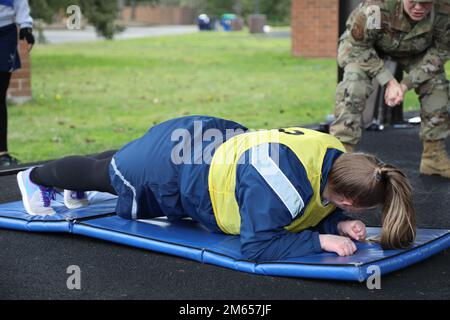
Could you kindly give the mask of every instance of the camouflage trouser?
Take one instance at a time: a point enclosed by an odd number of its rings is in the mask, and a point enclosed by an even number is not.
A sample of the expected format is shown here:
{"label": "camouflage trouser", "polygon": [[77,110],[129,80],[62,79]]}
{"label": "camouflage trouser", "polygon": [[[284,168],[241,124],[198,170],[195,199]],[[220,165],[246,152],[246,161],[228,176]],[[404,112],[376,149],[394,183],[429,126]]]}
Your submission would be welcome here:
{"label": "camouflage trouser", "polygon": [[420,115],[422,120],[420,134],[421,140],[438,140],[447,138],[450,129],[449,110],[449,81],[447,80],[445,72],[439,74],[434,78],[422,84],[416,91],[419,96],[421,107]]}
{"label": "camouflage trouser", "polygon": [[[351,144],[357,144],[361,137],[362,132],[361,125],[361,116],[366,104],[366,100],[372,93],[374,89],[372,83],[372,79],[362,70],[355,64],[348,64],[345,69],[343,81],[337,86],[335,114],[336,119],[332,124],[330,128],[330,133],[338,138],[341,142]],[[449,83],[444,72],[420,85],[416,91],[419,96],[421,104],[421,117],[422,121],[421,125],[420,136],[422,140],[437,140],[444,139],[448,136],[450,128],[450,123],[448,110],[449,106]]]}

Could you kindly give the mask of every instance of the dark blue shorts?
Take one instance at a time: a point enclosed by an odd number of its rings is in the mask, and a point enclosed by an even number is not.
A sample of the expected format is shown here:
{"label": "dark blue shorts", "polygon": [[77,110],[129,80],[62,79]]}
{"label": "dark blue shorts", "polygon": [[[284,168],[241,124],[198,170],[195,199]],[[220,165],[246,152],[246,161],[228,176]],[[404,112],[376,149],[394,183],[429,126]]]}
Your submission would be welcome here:
{"label": "dark blue shorts", "polygon": [[17,27],[15,24],[11,24],[11,25],[0,27],[0,72],[12,72],[18,69],[20,69],[21,65],[20,58],[18,50],[18,38]]}

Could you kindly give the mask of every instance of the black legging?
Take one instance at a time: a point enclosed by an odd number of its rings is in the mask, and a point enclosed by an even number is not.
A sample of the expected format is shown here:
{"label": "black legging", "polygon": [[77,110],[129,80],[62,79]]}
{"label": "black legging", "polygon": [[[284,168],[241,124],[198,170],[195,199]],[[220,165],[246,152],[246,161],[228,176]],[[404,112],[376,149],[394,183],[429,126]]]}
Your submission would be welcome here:
{"label": "black legging", "polygon": [[7,72],[0,72],[0,152],[4,152],[8,151],[7,146],[7,128],[8,124],[7,117],[7,111],[6,98],[7,90],[9,86],[11,75],[11,73]]}
{"label": "black legging", "polygon": [[72,156],[53,161],[32,170],[30,177],[31,181],[42,186],[51,187],[76,191],[94,191],[107,192],[113,194],[117,193],[111,185],[109,174],[109,165],[113,156],[117,151],[108,151],[106,152],[92,156]]}

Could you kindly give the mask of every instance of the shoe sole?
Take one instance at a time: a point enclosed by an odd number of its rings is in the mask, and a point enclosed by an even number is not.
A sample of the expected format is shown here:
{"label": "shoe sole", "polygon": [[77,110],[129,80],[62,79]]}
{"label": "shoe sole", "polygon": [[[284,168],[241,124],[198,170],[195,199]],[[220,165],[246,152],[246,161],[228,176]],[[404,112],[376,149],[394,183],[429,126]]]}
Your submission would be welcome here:
{"label": "shoe sole", "polygon": [[439,176],[445,178],[450,178],[450,176],[446,175],[446,174],[428,166],[421,165],[419,171],[422,175],[433,176]]}
{"label": "shoe sole", "polygon": [[35,215],[33,216],[40,215],[50,215],[55,214],[55,212],[43,213],[33,213],[31,209],[31,206],[28,200],[28,197],[24,197],[23,194],[27,195],[25,185],[23,184],[23,180],[22,178],[23,172],[19,172],[17,175],[17,179],[20,191],[21,191],[22,199],[25,209],[29,215]]}
{"label": "shoe sole", "polygon": [[71,209],[69,210],[78,209],[84,207],[86,207],[90,204],[88,203],[80,205],[77,205],[73,206],[69,204],[65,201],[64,202],[64,206],[65,204],[66,208]]}

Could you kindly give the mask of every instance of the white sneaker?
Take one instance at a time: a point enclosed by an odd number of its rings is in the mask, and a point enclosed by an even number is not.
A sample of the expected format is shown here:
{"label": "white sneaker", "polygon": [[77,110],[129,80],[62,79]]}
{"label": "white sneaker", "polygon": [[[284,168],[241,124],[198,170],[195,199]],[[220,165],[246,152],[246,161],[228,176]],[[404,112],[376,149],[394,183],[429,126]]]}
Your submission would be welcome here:
{"label": "white sneaker", "polygon": [[55,192],[54,188],[49,188],[35,184],[30,179],[30,174],[33,168],[17,173],[17,179],[18,183],[22,196],[23,203],[26,210],[28,214],[33,215],[52,215],[56,212],[50,207],[51,201],[55,199]]}
{"label": "white sneaker", "polygon": [[85,192],[66,190],[64,190],[64,202],[65,206],[69,209],[75,209],[87,206],[89,205],[89,201],[88,200],[87,195]]}

